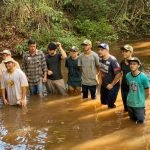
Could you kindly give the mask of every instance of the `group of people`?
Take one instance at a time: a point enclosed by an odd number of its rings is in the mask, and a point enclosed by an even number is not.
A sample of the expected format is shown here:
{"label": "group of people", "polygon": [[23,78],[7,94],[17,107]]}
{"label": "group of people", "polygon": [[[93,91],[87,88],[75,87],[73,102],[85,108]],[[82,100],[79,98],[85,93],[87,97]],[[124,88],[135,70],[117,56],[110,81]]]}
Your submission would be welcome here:
{"label": "group of people", "polygon": [[[83,51],[80,55],[79,50],[75,45],[70,48],[70,54],[68,57],[60,42],[51,42],[48,46],[46,55],[41,51],[37,50],[36,45],[36,41],[32,39],[29,39],[28,44],[28,50],[23,55],[22,66],[20,67],[18,63],[11,57],[11,52],[8,50],[4,50],[2,53],[3,57],[3,61],[0,65],[0,80],[2,95],[3,103],[11,105],[19,105],[26,106],[26,96],[28,90],[30,95],[38,94],[40,97],[44,97],[44,87],[46,87],[48,93],[53,94],[60,94],[64,96],[71,95],[69,94],[77,95],[82,93],[83,100],[86,100],[88,98],[89,92],[92,100],[96,99],[97,93],[97,88],[100,83],[100,96],[101,104],[106,105],[110,108],[116,108],[115,102],[120,88],[120,79],[121,81],[121,91],[124,108],[124,112],[128,112],[130,119],[134,120],[137,123],[144,123],[145,107],[145,101],[148,97],[150,92],[149,93],[150,84],[148,79],[146,75],[142,71],[141,73],[142,67],[140,60],[136,57],[132,56],[133,52],[133,48],[131,45],[127,44],[120,48],[123,56],[123,59],[120,64],[114,56],[110,54],[109,49],[109,45],[106,43],[99,43],[97,47],[97,51],[92,51],[92,42],[87,39],[81,43]],[[65,66],[68,71],[67,89],[62,75],[61,66],[61,60],[65,60]],[[57,51],[59,48],[59,54]]]}

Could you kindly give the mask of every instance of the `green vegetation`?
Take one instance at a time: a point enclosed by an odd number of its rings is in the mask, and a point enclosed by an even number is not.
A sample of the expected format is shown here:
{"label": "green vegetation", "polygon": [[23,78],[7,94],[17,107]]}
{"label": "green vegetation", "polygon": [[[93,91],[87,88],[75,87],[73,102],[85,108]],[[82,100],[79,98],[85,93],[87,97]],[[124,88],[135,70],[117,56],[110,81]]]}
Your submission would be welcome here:
{"label": "green vegetation", "polygon": [[50,41],[61,41],[67,50],[70,46],[75,45],[80,46],[81,41],[86,38],[90,38],[93,42],[100,41],[105,41],[109,42],[119,40],[117,39],[137,38],[142,36],[144,38],[149,36],[149,24],[150,6],[150,2],[147,0],[123,0],[121,1],[115,0],[55,0],[1,0],[0,12],[0,34],[1,42],[5,43],[0,46],[0,48],[6,48],[15,49],[21,55],[25,49],[26,51],[26,39],[32,37],[37,40],[38,46],[41,50],[46,51],[47,46]]}

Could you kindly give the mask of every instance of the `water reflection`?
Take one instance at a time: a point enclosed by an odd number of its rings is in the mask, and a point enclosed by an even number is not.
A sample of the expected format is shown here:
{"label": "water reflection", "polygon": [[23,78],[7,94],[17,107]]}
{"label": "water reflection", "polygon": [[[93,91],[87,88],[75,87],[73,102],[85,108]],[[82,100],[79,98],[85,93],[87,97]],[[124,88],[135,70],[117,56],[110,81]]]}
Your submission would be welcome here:
{"label": "water reflection", "polygon": [[[5,107],[0,108],[0,150],[33,150],[31,149],[38,150],[81,150],[101,150],[99,149],[108,150],[150,150],[150,101],[147,101],[146,120],[145,124],[137,126],[132,122],[128,119],[128,114],[123,112],[123,108],[119,93],[117,101],[117,108],[108,110],[106,106],[100,105],[99,96],[98,94],[97,100],[93,101],[90,100],[83,102],[80,95],[71,97],[52,96],[50,95],[43,99],[35,96],[31,97],[27,109],[22,109],[18,107]],[[113,53],[119,58],[121,56],[118,45],[112,48]],[[149,59],[146,59],[146,54],[141,57],[145,60],[146,60],[146,64],[149,65]],[[139,44],[136,45],[141,48]],[[140,53],[134,53],[137,55]]]}

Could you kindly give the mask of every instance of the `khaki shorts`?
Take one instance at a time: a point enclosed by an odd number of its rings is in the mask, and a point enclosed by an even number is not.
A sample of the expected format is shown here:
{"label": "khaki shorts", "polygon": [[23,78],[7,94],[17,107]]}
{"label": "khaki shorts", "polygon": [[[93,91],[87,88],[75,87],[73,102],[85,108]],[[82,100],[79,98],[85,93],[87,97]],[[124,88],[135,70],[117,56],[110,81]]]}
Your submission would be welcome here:
{"label": "khaki shorts", "polygon": [[55,94],[60,94],[64,96],[66,96],[67,95],[66,90],[65,84],[63,79],[57,80],[52,80],[48,79],[47,83],[47,87],[48,93]]}

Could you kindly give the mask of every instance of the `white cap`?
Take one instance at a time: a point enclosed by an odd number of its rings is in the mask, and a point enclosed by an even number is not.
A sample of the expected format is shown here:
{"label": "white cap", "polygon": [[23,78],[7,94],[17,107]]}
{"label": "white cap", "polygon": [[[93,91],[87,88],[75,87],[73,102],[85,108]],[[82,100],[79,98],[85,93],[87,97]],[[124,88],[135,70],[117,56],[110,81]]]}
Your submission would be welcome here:
{"label": "white cap", "polygon": [[8,49],[4,50],[0,53],[5,54],[11,55],[11,54],[10,50],[6,50]]}

